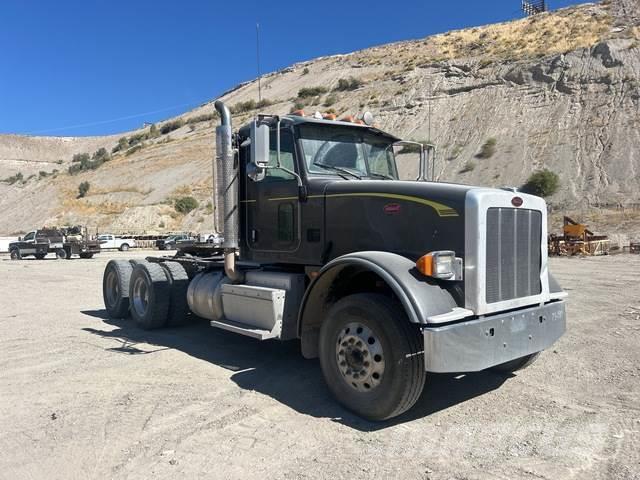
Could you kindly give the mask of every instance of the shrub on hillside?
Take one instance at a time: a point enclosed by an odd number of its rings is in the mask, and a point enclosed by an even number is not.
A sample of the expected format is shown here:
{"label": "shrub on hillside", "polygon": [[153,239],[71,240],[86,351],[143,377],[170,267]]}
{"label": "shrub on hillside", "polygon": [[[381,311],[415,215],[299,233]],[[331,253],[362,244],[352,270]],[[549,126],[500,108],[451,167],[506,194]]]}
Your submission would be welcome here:
{"label": "shrub on hillside", "polygon": [[109,154],[106,149],[103,147],[94,152],[92,159],[94,161],[99,161],[103,162],[111,160],[111,158]]}
{"label": "shrub on hillside", "polygon": [[477,158],[484,159],[492,157],[495,153],[496,149],[497,141],[494,137],[488,139],[482,146],[480,152],[476,156]]}
{"label": "shrub on hillside", "polygon": [[330,107],[336,103],[338,99],[336,95],[328,95],[325,99],[323,103],[323,106],[326,107]]}
{"label": "shrub on hillside", "polygon": [[530,176],[521,188],[523,192],[535,195],[542,197],[546,197],[554,194],[558,189],[560,185],[560,180],[557,174],[547,169],[543,169],[533,173]]}
{"label": "shrub on hillside", "polygon": [[24,180],[23,175],[20,171],[12,176],[6,178],[1,181],[4,182],[10,185],[12,185],[18,182],[20,182],[24,183]]}
{"label": "shrub on hillside", "polygon": [[90,160],[90,155],[87,153],[79,153],[81,154],[77,154],[73,155],[72,159],[72,163],[79,163],[86,162]]}
{"label": "shrub on hillside", "polygon": [[189,124],[194,124],[198,123],[212,120],[217,118],[218,116],[217,112],[212,112],[214,113],[203,114],[192,117],[187,120],[188,125]]}
{"label": "shrub on hillside", "polygon": [[321,86],[317,86],[315,87],[307,87],[303,88],[298,91],[298,98],[308,98],[318,96],[328,92],[328,88]]}
{"label": "shrub on hillside", "polygon": [[252,99],[247,101],[237,103],[233,105],[230,109],[232,114],[239,114],[251,111],[257,109],[257,104],[255,100]]}
{"label": "shrub on hillside", "polygon": [[174,120],[163,123],[160,128],[160,133],[163,135],[167,134],[182,127],[184,124],[184,120],[180,118],[175,120]]}
{"label": "shrub on hillside", "polygon": [[190,196],[185,196],[179,198],[175,200],[174,207],[176,211],[183,214],[187,214],[198,207],[198,203],[196,199]]}
{"label": "shrub on hillside", "polygon": [[79,184],[78,189],[78,194],[77,198],[81,198],[85,197],[88,192],[90,188],[90,184],[88,181],[84,181]]}
{"label": "shrub on hillside", "polygon": [[470,162],[466,162],[462,169],[458,172],[461,174],[462,174],[473,171],[475,168],[475,163],[468,161]]}
{"label": "shrub on hillside", "polygon": [[346,79],[339,79],[337,86],[333,89],[336,91],[350,91],[355,90],[365,84],[361,80],[354,77],[350,77]]}

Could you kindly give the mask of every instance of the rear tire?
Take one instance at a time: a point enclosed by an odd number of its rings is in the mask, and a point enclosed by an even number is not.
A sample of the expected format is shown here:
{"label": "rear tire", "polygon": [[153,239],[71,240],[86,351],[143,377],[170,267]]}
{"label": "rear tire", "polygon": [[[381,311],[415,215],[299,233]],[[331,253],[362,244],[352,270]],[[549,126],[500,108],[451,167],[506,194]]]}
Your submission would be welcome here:
{"label": "rear tire", "polygon": [[67,259],[69,256],[67,250],[63,248],[62,248],[55,250],[56,256],[59,259]]}
{"label": "rear tire", "polygon": [[22,258],[22,254],[21,254],[19,249],[12,249],[10,252],[10,256],[11,260],[21,260]]}
{"label": "rear tire", "polygon": [[134,265],[129,286],[130,309],[132,317],[141,328],[149,330],[159,328],[166,324],[170,300],[170,286],[167,273],[160,265],[146,261],[139,261]]}
{"label": "rear tire", "polygon": [[79,254],[80,258],[85,259],[91,259],[93,257],[93,253],[81,253]]}
{"label": "rear tire", "polygon": [[422,338],[417,327],[409,322],[401,306],[384,295],[365,293],[351,295],[340,300],[332,307],[320,330],[319,349],[320,362],[326,383],[337,400],[348,409],[365,418],[378,421],[398,416],[413,406],[422,392],[426,376],[424,363]]}
{"label": "rear tire", "polygon": [[41,260],[45,258],[46,254],[36,254],[34,255],[37,260]]}
{"label": "rear tire", "polygon": [[110,260],[105,269],[103,277],[103,296],[105,307],[110,317],[115,318],[124,318],[128,316],[129,310],[129,284],[133,269],[132,265],[127,260]]}
{"label": "rear tire", "polygon": [[537,360],[541,352],[537,352],[532,354],[521,357],[505,363],[490,367],[490,370],[497,372],[504,373],[510,373],[527,368]]}
{"label": "rear tire", "polygon": [[128,251],[129,249],[129,245],[125,243],[120,246],[120,251]]}
{"label": "rear tire", "polygon": [[184,268],[180,263],[174,262],[164,262],[159,264],[165,271],[169,279],[170,285],[170,300],[167,318],[167,326],[182,326],[186,324],[188,319],[189,309],[187,299],[187,293],[189,282],[189,278]]}

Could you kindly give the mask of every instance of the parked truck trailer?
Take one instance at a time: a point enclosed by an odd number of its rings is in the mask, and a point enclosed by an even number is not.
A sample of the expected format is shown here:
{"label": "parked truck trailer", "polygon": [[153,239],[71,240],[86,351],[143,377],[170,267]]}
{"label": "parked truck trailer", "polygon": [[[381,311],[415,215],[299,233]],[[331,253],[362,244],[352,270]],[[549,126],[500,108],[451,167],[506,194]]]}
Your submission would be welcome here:
{"label": "parked truck trailer", "polygon": [[336,399],[347,408],[368,419],[383,420],[397,416],[412,407],[423,390],[427,372],[469,372],[491,369],[509,373],[530,365],[542,351],[552,345],[565,331],[565,293],[549,272],[547,260],[547,208],[542,198],[512,191],[429,181],[429,153],[422,148],[416,181],[400,181],[393,147],[407,142],[368,124],[292,115],[260,115],[234,133],[229,110],[221,101],[215,102],[222,124],[216,129],[215,192],[217,230],[225,237],[217,256],[182,255],[170,258],[150,257],[143,261],[112,260],[107,264],[103,279],[104,306],[112,317],[132,316],[137,325],[147,329],[182,324],[189,314],[207,319],[212,326],[261,340],[300,340],[303,357],[319,359],[324,379]]}
{"label": "parked truck trailer", "polygon": [[10,258],[14,260],[20,260],[26,257],[32,256],[38,259],[44,259],[48,253],[55,253],[56,258],[67,259],[71,259],[73,255],[77,255],[81,258],[91,259],[95,254],[100,252],[100,245],[98,241],[90,240],[86,233],[86,229],[76,226],[77,227],[59,228],[44,228],[28,232],[24,237],[19,237],[18,241],[12,242],[9,245]]}

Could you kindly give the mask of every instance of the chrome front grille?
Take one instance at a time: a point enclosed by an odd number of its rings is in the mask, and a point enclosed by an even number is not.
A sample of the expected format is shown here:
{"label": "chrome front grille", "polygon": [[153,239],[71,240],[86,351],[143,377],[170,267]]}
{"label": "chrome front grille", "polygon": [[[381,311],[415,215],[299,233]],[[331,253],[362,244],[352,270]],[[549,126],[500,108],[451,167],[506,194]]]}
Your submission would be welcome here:
{"label": "chrome front grille", "polygon": [[487,304],[541,294],[540,270],[541,266],[541,247],[542,213],[537,210],[497,207],[487,209],[486,226],[486,270],[485,287]]}

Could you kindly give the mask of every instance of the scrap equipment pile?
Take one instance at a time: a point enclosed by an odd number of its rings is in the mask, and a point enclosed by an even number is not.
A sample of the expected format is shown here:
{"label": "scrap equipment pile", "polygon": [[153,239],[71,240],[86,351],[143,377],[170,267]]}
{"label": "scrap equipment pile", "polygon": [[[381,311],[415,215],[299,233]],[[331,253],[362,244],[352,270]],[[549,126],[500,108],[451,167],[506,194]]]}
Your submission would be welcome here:
{"label": "scrap equipment pile", "polygon": [[549,255],[563,256],[584,255],[608,255],[610,248],[610,241],[607,235],[596,235],[585,226],[587,225],[576,222],[565,215],[562,235],[549,234],[548,245]]}

